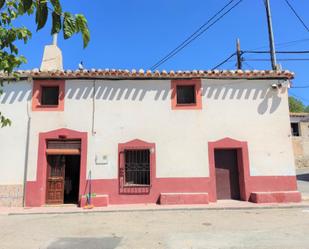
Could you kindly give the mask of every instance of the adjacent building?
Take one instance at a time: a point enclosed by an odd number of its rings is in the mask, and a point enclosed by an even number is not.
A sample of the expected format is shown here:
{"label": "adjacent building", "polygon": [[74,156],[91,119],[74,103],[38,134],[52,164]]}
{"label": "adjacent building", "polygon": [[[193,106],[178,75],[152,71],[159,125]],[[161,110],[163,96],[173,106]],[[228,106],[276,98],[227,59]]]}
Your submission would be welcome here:
{"label": "adjacent building", "polygon": [[307,113],[290,113],[291,129],[292,136],[293,148],[295,159],[295,163],[297,168],[302,168],[309,167],[309,114]]}

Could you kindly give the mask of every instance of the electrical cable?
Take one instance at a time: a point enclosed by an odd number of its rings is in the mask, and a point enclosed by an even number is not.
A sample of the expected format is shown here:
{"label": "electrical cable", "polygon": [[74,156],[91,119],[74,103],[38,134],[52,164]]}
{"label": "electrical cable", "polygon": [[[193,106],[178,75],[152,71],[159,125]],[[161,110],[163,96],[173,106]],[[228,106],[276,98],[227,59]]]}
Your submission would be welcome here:
{"label": "electrical cable", "polygon": [[302,19],[298,14],[296,11],[293,7],[288,0],[285,0],[285,1],[294,14],[298,19],[307,31],[309,32],[309,28],[308,27]]}
{"label": "electrical cable", "polygon": [[289,95],[293,95],[292,96],[297,98],[305,102],[309,102],[309,99],[304,98],[297,95],[293,93],[289,92]]}
{"label": "electrical cable", "polygon": [[305,85],[307,86],[294,86],[296,87],[292,86],[291,88],[301,89],[302,88],[309,88],[309,85]]}
{"label": "electrical cable", "polygon": [[[184,41],[174,49],[152,66],[151,65],[151,70],[155,69],[161,65],[174,56],[182,50],[206,31],[220,20],[226,15],[233,9],[243,1],[244,0],[240,0],[230,8],[222,14],[220,16],[221,11],[222,12],[233,2],[236,0],[232,0],[227,4],[212,17]],[[220,15],[216,20],[214,20],[218,15]],[[205,28],[203,27],[208,26]],[[213,19],[214,21],[212,22]]]}
{"label": "electrical cable", "polygon": [[[278,58],[277,61],[309,61],[309,58]],[[244,59],[244,61],[270,61],[270,59],[256,58],[258,59]]]}
{"label": "electrical cable", "polygon": [[[309,50],[306,50],[302,51],[276,51],[276,54],[308,54],[309,52]],[[246,53],[261,54],[268,54],[271,52],[269,51],[262,51],[248,50],[244,50],[246,51],[242,51],[242,53]]]}
{"label": "electrical cable", "polygon": [[152,68],[165,59],[178,49],[183,45],[197,34],[210,22],[216,17],[226,8],[233,2],[236,0],[232,0],[229,2],[213,16],[202,25],[194,32],[180,44],[174,49],[171,51],[158,62],[151,67]]}
{"label": "electrical cable", "polygon": [[[304,38],[302,39],[301,39],[290,41],[278,43],[275,43],[275,46],[278,47],[282,47],[293,46],[293,44],[295,44],[303,42],[308,42],[309,40],[309,38]],[[263,46],[257,47],[253,49],[251,50],[253,50],[265,48],[270,47],[267,45]]]}
{"label": "electrical cable", "polygon": [[254,70],[254,67],[253,67],[248,63],[245,61],[243,61],[243,64],[247,65],[251,70]]}
{"label": "electrical cable", "polygon": [[234,56],[237,54],[235,53],[232,54],[227,58],[211,69],[211,70],[215,70],[217,68],[221,66],[227,62]]}

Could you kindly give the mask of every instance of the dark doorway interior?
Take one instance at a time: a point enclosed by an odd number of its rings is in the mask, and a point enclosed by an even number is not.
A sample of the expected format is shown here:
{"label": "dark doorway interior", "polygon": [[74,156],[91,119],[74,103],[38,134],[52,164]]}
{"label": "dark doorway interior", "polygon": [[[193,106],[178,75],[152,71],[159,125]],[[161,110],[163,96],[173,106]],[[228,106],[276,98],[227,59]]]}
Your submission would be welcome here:
{"label": "dark doorway interior", "polygon": [[240,198],[239,177],[238,170],[237,149],[215,149],[215,163],[216,181],[216,185],[217,199],[234,199],[239,200]]}
{"label": "dark doorway interior", "polygon": [[47,178],[46,201],[47,204],[60,204],[67,203],[77,204],[79,199],[78,197],[79,193],[80,169],[80,155],[48,155],[47,158],[48,167]]}
{"label": "dark doorway interior", "polygon": [[67,203],[72,203],[77,204],[78,202],[80,174],[80,155],[66,155],[65,158],[65,171],[64,192],[64,203],[69,204]]}

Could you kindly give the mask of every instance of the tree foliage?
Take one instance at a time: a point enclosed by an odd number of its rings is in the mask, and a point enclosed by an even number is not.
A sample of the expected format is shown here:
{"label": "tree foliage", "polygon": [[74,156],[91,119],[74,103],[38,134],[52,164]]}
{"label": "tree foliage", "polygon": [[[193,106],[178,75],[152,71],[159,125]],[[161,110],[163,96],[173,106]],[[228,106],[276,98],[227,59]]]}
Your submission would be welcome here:
{"label": "tree foliage", "polygon": [[289,108],[290,112],[298,113],[305,112],[305,107],[303,103],[299,100],[293,97],[289,97]]}
{"label": "tree foliage", "polygon": [[[24,15],[35,16],[36,31],[40,30],[45,26],[48,19],[51,16],[52,20],[51,34],[59,33],[62,29],[63,33],[64,39],[68,39],[75,34],[81,33],[83,41],[83,47],[86,48],[90,39],[90,35],[86,19],[83,15],[79,14],[74,15],[68,12],[63,12],[60,0],[0,0],[0,71],[2,71],[13,77],[18,78],[18,74],[14,70],[19,67],[22,63],[26,63],[26,58],[20,54],[15,42],[22,40],[26,44],[31,39],[32,33],[26,26],[18,27],[14,27],[14,20]],[[0,111],[0,126],[3,127],[11,124],[10,120],[4,117]],[[3,83],[3,79],[0,80],[1,87]],[[2,93],[0,88],[0,95]]]}

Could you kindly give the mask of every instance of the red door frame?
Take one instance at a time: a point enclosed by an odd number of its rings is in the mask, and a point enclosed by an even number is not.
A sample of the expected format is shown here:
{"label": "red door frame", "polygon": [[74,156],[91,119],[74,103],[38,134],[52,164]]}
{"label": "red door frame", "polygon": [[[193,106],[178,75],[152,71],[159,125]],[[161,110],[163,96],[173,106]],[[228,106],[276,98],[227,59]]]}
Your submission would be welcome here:
{"label": "red door frame", "polygon": [[80,173],[79,196],[79,203],[80,203],[82,195],[86,193],[86,187],[87,179],[86,181],[87,167],[87,144],[88,146],[87,137],[87,132],[80,132],[68,129],[62,128],[64,129],[59,129],[48,132],[43,133],[39,133],[38,159],[37,164],[37,168],[36,181],[27,181],[26,186],[26,206],[40,206],[45,205],[46,199],[46,189],[47,169],[46,146],[46,141],[49,139],[66,139],[81,140],[80,168]]}
{"label": "red door frame", "polygon": [[214,202],[217,201],[216,187],[215,164],[215,149],[233,149],[237,150],[238,170],[239,174],[239,178],[240,196],[241,200],[248,201],[250,196],[250,193],[248,189],[248,183],[250,175],[249,165],[249,161],[248,148],[247,142],[240,141],[229,138],[225,138],[220,140],[212,142],[208,142],[209,166],[210,182],[211,190],[210,197],[210,201]]}

